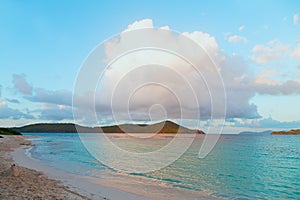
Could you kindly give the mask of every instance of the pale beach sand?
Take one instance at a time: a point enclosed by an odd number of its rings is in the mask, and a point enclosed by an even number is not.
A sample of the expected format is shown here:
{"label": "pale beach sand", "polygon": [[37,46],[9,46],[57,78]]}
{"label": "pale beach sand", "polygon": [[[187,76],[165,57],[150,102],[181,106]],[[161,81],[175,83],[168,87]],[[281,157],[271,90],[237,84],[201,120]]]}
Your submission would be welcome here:
{"label": "pale beach sand", "polygon": [[23,136],[4,136],[0,140],[0,181],[0,199],[54,199],[90,199],[76,192],[69,189],[68,187],[61,184],[60,181],[47,178],[43,173],[30,169],[23,167],[17,165],[16,167],[19,172],[16,177],[11,171],[11,167],[14,162],[12,158],[11,153],[17,148],[21,146],[25,146],[30,145],[30,142],[24,140]]}
{"label": "pale beach sand", "polygon": [[[127,200],[144,200],[151,199],[164,200],[171,199],[176,200],[209,199],[207,200],[220,199],[211,196],[207,193],[194,191],[172,187],[151,179],[126,175],[110,172],[103,172],[102,178],[85,177],[68,173],[48,166],[30,157],[26,154],[26,150],[32,144],[21,136],[4,136],[0,141],[1,176],[0,181],[0,199],[96,199]],[[11,173],[7,175],[5,172],[15,162],[20,172],[20,176],[15,176]]]}

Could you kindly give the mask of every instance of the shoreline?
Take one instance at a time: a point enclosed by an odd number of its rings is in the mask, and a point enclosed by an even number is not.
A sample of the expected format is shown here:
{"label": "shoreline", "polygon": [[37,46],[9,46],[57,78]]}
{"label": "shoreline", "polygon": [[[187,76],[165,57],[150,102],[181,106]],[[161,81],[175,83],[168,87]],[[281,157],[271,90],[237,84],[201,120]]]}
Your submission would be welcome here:
{"label": "shoreline", "polygon": [[[198,192],[185,189],[177,188],[163,184],[158,181],[143,177],[138,177],[130,175],[123,175],[119,173],[108,172],[103,174],[103,178],[98,178],[76,175],[48,166],[26,154],[26,150],[28,146],[20,146],[10,153],[11,158],[20,166],[28,168],[36,171],[40,171],[44,174],[51,180],[55,180],[59,182],[65,190],[69,190],[69,193],[73,194],[73,197],[66,199],[74,199],[74,195],[79,194],[81,199],[110,199],[114,200],[121,199],[128,199],[141,200],[156,199],[160,200],[171,199],[177,200],[182,199],[210,199],[212,200],[221,198],[214,197],[204,192]],[[31,142],[26,140],[23,137],[24,142]]]}
{"label": "shoreline", "polygon": [[1,169],[0,174],[0,199],[77,199],[75,200],[91,199],[72,190],[67,186],[63,185],[60,181],[48,178],[44,173],[34,170],[26,168],[17,164],[14,166],[15,162],[11,154],[17,149],[21,147],[27,147],[31,145],[30,141],[25,140],[25,136],[15,136],[1,135],[2,137],[0,140],[0,157],[1,161],[0,165]]}
{"label": "shoreline", "polygon": [[92,181],[96,181],[91,178],[77,175],[62,171],[46,165],[39,161],[33,158],[28,157],[26,154],[26,149],[22,147],[15,149],[15,151],[11,153],[13,158],[17,164],[27,168],[33,169],[39,171],[41,171],[51,179],[53,179],[61,181],[63,185],[66,185],[73,190],[91,199],[123,199],[127,200],[128,199],[147,200],[147,198],[142,197],[116,189],[107,187],[100,184],[93,184]]}

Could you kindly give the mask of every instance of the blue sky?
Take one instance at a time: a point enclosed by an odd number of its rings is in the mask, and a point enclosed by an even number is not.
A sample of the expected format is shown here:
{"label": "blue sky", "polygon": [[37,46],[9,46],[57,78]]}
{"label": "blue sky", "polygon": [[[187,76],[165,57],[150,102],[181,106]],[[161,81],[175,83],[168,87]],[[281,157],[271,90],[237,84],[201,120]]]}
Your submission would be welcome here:
{"label": "blue sky", "polygon": [[[92,49],[104,40],[123,31],[132,23],[146,19],[151,19],[155,27],[168,26],[172,29],[181,33],[199,31],[208,34],[215,39],[218,45],[218,50],[230,57],[238,56],[246,66],[245,72],[250,73],[257,84],[265,84],[266,88],[254,91],[254,96],[249,97],[249,102],[256,105],[259,116],[254,119],[239,117],[229,120],[228,127],[240,129],[241,124],[251,128],[300,128],[300,108],[299,104],[300,96],[299,78],[300,74],[300,2],[295,1],[187,1],[179,3],[172,1],[39,1],[15,1],[5,0],[0,2],[0,93],[0,126],[11,126],[27,124],[33,122],[46,121],[53,122],[72,121],[72,112],[68,103],[76,76],[82,63]],[[291,80],[293,84],[284,84]],[[239,68],[232,66],[232,71]]]}

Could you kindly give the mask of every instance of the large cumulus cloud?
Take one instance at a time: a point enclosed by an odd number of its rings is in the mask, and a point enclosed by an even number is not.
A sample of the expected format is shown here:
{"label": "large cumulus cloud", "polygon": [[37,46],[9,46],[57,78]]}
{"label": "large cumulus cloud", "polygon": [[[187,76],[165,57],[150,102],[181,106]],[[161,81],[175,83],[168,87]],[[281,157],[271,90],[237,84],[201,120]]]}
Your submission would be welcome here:
{"label": "large cumulus cloud", "polygon": [[[146,120],[154,117],[158,119],[166,117],[166,112],[168,118],[178,118],[182,112],[186,113],[185,118],[191,118],[198,119],[195,113],[199,112],[204,119],[210,118],[212,113],[212,109],[218,110],[218,105],[225,101],[227,110],[226,118],[236,118],[251,119],[260,118],[256,105],[250,101],[257,94],[283,95],[296,94],[300,94],[300,83],[295,80],[272,84],[266,80],[262,80],[258,81],[258,77],[253,73],[249,69],[248,63],[240,56],[229,56],[220,50],[219,46],[215,38],[207,33],[196,31],[191,33],[185,32],[180,35],[190,38],[203,48],[209,56],[195,55],[199,57],[198,62],[195,69],[181,59],[175,56],[162,51],[146,50],[133,52],[125,56],[119,58],[106,69],[95,93],[97,111],[101,114],[100,117],[108,117],[113,115],[124,119],[129,116],[131,120],[141,118]],[[106,44],[105,53],[108,60],[117,55],[121,51],[131,45],[130,41],[126,40],[126,32],[140,28],[153,28],[153,23],[151,19],[138,21],[133,23],[121,34],[120,38],[112,42]],[[216,106],[212,107],[211,92],[222,93],[223,88],[218,84],[214,84],[215,78],[210,72],[214,66],[223,80],[226,93],[226,99],[223,99],[221,95],[216,95],[214,101]],[[265,57],[258,58],[262,63],[269,59],[270,49],[266,47],[259,46],[255,48],[256,52],[264,51],[260,54]],[[171,41],[169,37],[175,37],[171,34],[167,34],[161,40],[162,44]],[[279,51],[286,48],[275,42],[269,45],[276,45]],[[162,109],[152,109],[155,104],[161,105]],[[90,95],[85,96],[90,99],[94,97],[93,90]],[[193,101],[193,92],[195,93],[197,101]],[[145,35],[145,40],[149,39],[152,35]],[[150,82],[154,82],[158,84],[142,85]],[[211,65],[208,56],[216,65]],[[189,49],[191,54],[195,53],[194,49]],[[88,104],[94,102],[87,100],[83,100]],[[152,63],[153,65],[142,66],[146,63]],[[163,27],[162,30],[169,30],[169,27]],[[201,77],[199,71],[206,76]],[[207,87],[208,82],[210,85],[210,91]],[[188,79],[188,84],[184,81]]]}
{"label": "large cumulus cloud", "polygon": [[[167,43],[174,40],[170,37],[187,37],[203,48],[207,56],[197,54],[198,51],[193,48],[187,49],[188,53],[197,60],[196,66],[192,66],[180,57],[165,51],[159,51],[151,49],[132,52],[126,56],[122,56],[108,66],[104,74],[94,74],[100,77],[97,88],[92,91],[88,91],[79,98],[84,109],[96,109],[100,121],[109,121],[114,116],[126,120],[159,120],[165,118],[181,118],[198,119],[199,112],[202,119],[209,119],[214,111],[219,117],[218,109],[222,110],[222,103],[226,102],[226,118],[255,119],[261,117],[255,104],[250,101],[257,94],[280,95],[300,94],[300,82],[296,80],[289,80],[282,82],[272,80],[268,75],[273,73],[268,71],[262,74],[254,74],[249,68],[248,61],[237,55],[229,56],[221,50],[216,39],[210,34],[199,31],[181,33],[177,35],[170,33],[161,38],[161,43]],[[41,109],[38,116],[42,119],[53,120],[71,119],[72,94],[71,90],[50,90],[34,87],[27,82],[24,74],[18,75],[14,74],[13,79],[14,88],[22,94],[24,98],[33,103],[48,104],[52,106]],[[153,28],[153,22],[150,18],[135,22],[122,32],[120,38],[106,44],[103,52],[105,56],[104,62],[113,58],[121,51],[132,45],[126,39],[126,32],[143,28]],[[253,59],[259,63],[264,63],[280,57],[279,51],[286,51],[287,47],[276,41],[272,41],[266,45],[259,45],[253,48],[254,55]],[[224,85],[217,83],[215,72],[222,78]],[[154,35],[145,35],[142,39],[148,40]],[[224,88],[226,93],[226,100],[221,96]],[[169,31],[169,26],[164,26],[159,29]],[[90,85],[89,76],[83,84]],[[212,101],[210,92],[215,93]],[[180,38],[177,43],[180,47]]]}

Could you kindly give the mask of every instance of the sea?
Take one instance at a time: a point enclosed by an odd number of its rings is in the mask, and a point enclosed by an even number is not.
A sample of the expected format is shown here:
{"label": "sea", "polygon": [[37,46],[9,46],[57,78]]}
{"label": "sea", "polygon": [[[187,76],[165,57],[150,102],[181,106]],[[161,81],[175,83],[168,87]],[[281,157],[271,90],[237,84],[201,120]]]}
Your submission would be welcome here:
{"label": "sea", "polygon": [[[168,166],[161,169],[145,173],[129,173],[130,176],[142,177],[152,179],[172,187],[182,188],[193,191],[209,191],[211,195],[227,199],[281,199],[300,199],[300,135],[272,135],[269,133],[262,133],[260,134],[227,134],[221,136],[211,152],[205,158],[199,158],[198,154],[203,138],[199,136],[182,156],[173,163]],[[120,173],[115,169],[111,168],[97,160],[94,156],[90,154],[81,141],[81,137],[85,137],[76,133],[22,133],[26,136],[39,136],[30,139],[35,145],[27,152],[30,156],[54,168],[78,175],[96,177],[103,171],[111,171],[111,173]],[[129,146],[133,148],[143,145],[143,143],[135,143],[130,139],[120,139],[123,147]],[[153,140],[155,144],[165,144],[164,139]],[[86,134],[86,137],[99,138],[99,135],[90,134]],[[148,143],[144,148],[151,148]]]}

